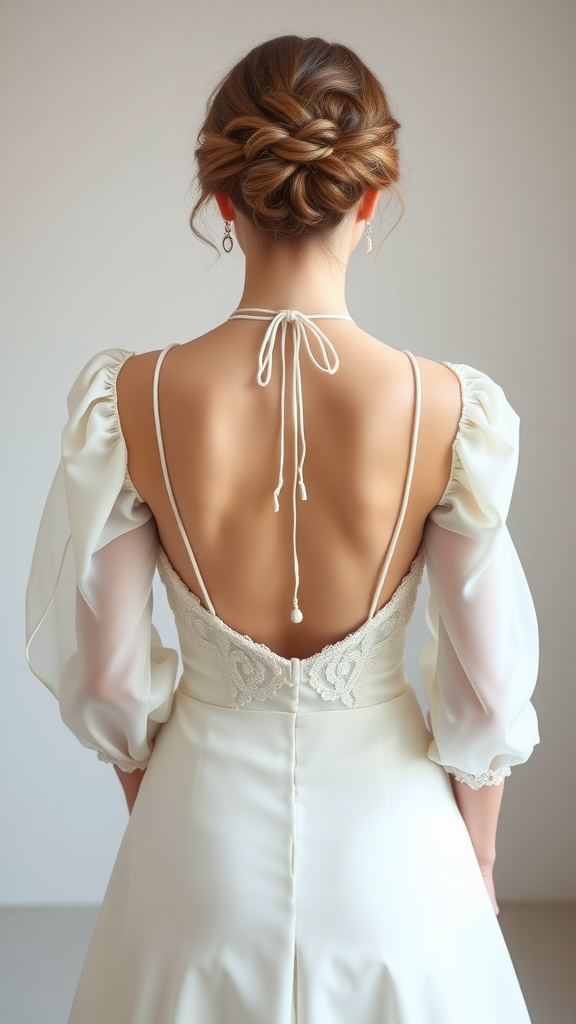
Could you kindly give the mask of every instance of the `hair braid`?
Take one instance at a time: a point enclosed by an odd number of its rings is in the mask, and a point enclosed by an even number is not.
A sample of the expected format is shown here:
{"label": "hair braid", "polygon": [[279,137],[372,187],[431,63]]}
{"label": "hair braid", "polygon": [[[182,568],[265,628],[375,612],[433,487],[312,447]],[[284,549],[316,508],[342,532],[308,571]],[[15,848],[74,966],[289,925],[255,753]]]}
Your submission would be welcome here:
{"label": "hair braid", "polygon": [[196,234],[195,217],[216,191],[227,191],[235,207],[262,231],[287,238],[336,226],[359,201],[367,188],[398,192],[399,164],[396,136],[400,126],[391,113],[384,90],[373,74],[353,51],[340,44],[331,44],[321,39],[282,35],[253,49],[233,67],[210,97],[205,120],[198,135],[196,150],[200,196],[192,212],[191,223]]}

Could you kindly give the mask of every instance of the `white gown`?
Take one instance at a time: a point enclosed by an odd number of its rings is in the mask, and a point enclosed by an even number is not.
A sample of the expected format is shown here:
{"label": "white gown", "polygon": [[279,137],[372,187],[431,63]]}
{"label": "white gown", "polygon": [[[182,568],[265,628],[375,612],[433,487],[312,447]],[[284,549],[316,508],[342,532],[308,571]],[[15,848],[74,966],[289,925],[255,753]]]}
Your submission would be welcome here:
{"label": "white gown", "polygon": [[[525,1004],[446,771],[474,787],[498,782],[529,755],[539,736],[531,696],[536,674],[538,632],[529,590],[505,524],[516,469],[518,420],[495,383],[468,366],[451,366],[462,384],[463,410],[448,488],[426,525],[422,547],[393,597],[358,630],[310,658],[287,660],[231,629],[186,588],[159,545],[154,522],[127,475],[126,451],[116,411],[116,374],[131,353],[112,349],[91,359],[70,393],[70,419],[63,436],[63,459],[44,511],[28,591],[28,658],[35,672],[60,698],[62,716],[83,743],[126,770],[149,764],[117,858],[77,989],[70,1024],[530,1024]],[[404,671],[405,633],[426,561],[431,587],[429,620],[435,638],[421,658],[429,703],[428,728]],[[174,612],[184,666],[176,687],[176,653],[164,648],[151,623],[151,584],[157,563]]]}

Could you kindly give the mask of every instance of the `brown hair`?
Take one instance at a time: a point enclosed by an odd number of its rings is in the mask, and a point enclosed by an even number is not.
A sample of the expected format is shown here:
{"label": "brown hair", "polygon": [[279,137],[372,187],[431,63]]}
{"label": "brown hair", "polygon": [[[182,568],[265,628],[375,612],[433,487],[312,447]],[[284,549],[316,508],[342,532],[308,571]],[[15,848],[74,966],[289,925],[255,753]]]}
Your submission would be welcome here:
{"label": "brown hair", "polygon": [[256,227],[277,237],[295,237],[335,227],[359,201],[367,188],[393,191],[403,200],[398,186],[399,164],[396,135],[400,125],[392,115],[382,84],[350,48],[318,38],[284,35],[260,44],[234,65],[211,94],[195,150],[199,196],[189,220],[195,235],[205,240],[195,225],[197,216],[215,192],[227,192],[234,206]]}

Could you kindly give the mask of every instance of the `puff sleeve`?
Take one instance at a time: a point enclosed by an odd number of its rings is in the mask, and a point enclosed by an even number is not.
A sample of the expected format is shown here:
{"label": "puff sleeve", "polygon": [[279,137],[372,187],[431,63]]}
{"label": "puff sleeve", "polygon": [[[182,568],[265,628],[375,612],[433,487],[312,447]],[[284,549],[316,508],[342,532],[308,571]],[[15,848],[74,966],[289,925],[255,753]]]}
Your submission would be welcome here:
{"label": "puff sleeve", "polygon": [[538,636],[536,615],[528,585],[506,523],[517,468],[519,420],[500,387],[487,376],[465,365],[447,364],[460,380],[463,411],[454,447],[451,477],[442,499],[429,516],[424,530],[424,547],[431,594],[427,606],[427,621],[434,639],[423,651],[420,661],[429,708],[428,724],[433,736],[427,756],[474,789],[500,783],[514,765],[526,761],[539,739],[535,711],[530,700],[536,681],[538,662]]}
{"label": "puff sleeve", "polygon": [[163,647],[152,622],[152,589],[158,546],[156,526],[150,510],[135,491],[127,472],[127,452],[117,413],[116,380],[122,365],[133,353],[111,349],[94,357],[79,375],[68,397],[69,419],[62,436],[62,456],[41,519],[26,596],[26,656],[31,669],[59,700],[62,719],[84,745],[97,751],[101,760],[117,764],[124,772],[146,767],[156,734],[170,714],[178,663],[177,652]]}

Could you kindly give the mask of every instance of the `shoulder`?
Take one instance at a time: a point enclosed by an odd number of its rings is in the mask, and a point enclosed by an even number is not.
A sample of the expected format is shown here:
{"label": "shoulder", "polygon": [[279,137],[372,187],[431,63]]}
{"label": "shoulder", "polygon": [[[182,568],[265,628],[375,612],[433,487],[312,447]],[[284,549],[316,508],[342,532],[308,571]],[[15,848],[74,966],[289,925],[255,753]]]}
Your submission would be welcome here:
{"label": "shoulder", "polygon": [[127,472],[127,451],[118,414],[116,386],[120,373],[135,357],[131,351],[123,349],[108,349],[95,354],[80,371],[68,395],[69,416],[62,433],[62,455],[61,470],[76,564],[79,573],[87,572],[95,537],[106,537],[106,543],[113,538],[116,530],[123,533],[147,521],[151,514],[142,501]]}
{"label": "shoulder", "polygon": [[519,417],[508,401],[502,387],[483,371],[462,363],[446,363],[444,364],[459,381],[462,400],[462,414],[456,441],[464,440],[471,432],[490,433],[499,436],[503,442],[506,438],[510,445],[516,448],[518,444]]}
{"label": "shoulder", "polygon": [[158,349],[137,354],[133,354],[133,357],[129,361],[125,361],[121,369],[121,373],[118,380],[118,389],[128,393],[131,390],[137,387],[139,383],[144,383],[153,377],[157,361],[163,350]]}
{"label": "shoulder", "polygon": [[447,528],[466,536],[471,529],[500,527],[506,520],[517,471],[519,448],[519,417],[509,403],[502,388],[487,374],[466,364],[448,362],[443,366],[458,380],[461,396],[461,414],[452,447],[452,464],[448,482],[433,518]]}
{"label": "shoulder", "polygon": [[462,413],[461,392],[457,378],[444,366],[429,359],[418,356],[416,360],[420,372],[421,390],[421,409],[416,462],[416,489],[421,491],[424,504],[430,509],[434,507],[446,488],[452,468],[452,450],[455,437],[458,431]]}
{"label": "shoulder", "polygon": [[508,442],[511,447],[517,448],[519,419],[507,399],[501,386],[486,373],[467,364],[450,362],[440,363],[418,357],[422,379],[423,403],[440,424],[444,424],[448,432],[452,431],[453,443],[456,448],[475,437],[479,440],[481,436],[499,437],[502,443]]}
{"label": "shoulder", "polygon": [[126,447],[130,477],[139,494],[147,496],[150,480],[159,471],[158,450],[153,400],[155,372],[163,349],[140,353],[124,363],[117,380],[117,409],[119,425]]}
{"label": "shoulder", "polygon": [[418,356],[417,360],[420,371],[422,386],[422,409],[424,417],[433,423],[436,433],[447,439],[452,443],[459,429],[463,411],[463,396],[461,383],[457,375],[445,363],[439,363],[424,357]]}
{"label": "shoulder", "polygon": [[149,403],[152,403],[153,383],[155,370],[162,350],[155,350],[135,355],[130,359],[124,362],[118,375],[116,388],[119,414],[122,422],[129,423],[141,408],[143,396],[149,396]]}
{"label": "shoulder", "polygon": [[487,373],[463,363],[439,363],[418,357],[422,381],[422,421],[421,444],[424,460],[432,458],[432,446],[437,447],[439,442],[444,452],[445,488],[438,501],[440,505],[452,504],[458,493],[484,490],[487,496],[498,491],[503,498],[503,505],[509,504],[517,467],[519,423],[518,416],[508,402],[502,388]]}

